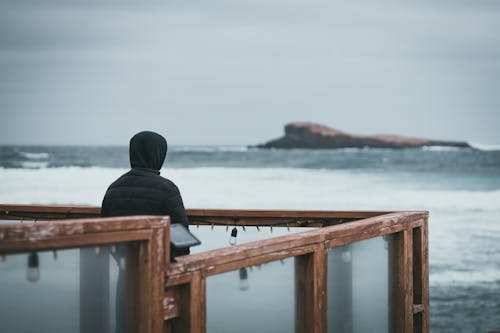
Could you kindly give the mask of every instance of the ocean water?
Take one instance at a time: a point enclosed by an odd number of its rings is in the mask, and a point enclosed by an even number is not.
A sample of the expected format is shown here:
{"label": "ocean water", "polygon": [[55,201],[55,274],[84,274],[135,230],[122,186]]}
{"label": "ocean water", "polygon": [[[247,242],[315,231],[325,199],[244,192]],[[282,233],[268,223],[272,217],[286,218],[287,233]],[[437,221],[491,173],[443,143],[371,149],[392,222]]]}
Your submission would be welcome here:
{"label": "ocean water", "polygon": [[[186,208],[195,208],[370,210],[430,210],[430,254],[431,332],[484,332],[500,330],[500,147],[478,147],[482,149],[453,149],[441,147],[401,150],[374,149],[310,150],[260,150],[237,146],[170,147],[162,175],[174,181],[181,190]],[[0,202],[16,204],[68,204],[99,205],[108,185],[128,169],[128,147],[0,146]]]}

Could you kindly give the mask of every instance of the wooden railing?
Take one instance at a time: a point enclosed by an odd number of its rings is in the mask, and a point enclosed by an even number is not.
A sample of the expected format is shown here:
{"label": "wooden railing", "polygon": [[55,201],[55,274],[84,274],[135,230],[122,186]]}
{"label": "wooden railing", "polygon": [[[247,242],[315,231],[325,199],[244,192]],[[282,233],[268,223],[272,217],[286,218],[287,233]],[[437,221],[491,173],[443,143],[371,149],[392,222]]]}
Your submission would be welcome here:
{"label": "wooden railing", "polygon": [[[327,332],[327,293],[328,249],[380,236],[393,235],[390,243],[391,303],[390,332],[428,332],[429,308],[428,269],[428,212],[290,211],[226,210],[187,210],[191,225],[318,227],[314,230],[232,246],[175,258],[176,262],[168,263],[168,242],[155,242],[162,245],[162,260],[152,261],[153,271],[163,270],[161,281],[162,289],[156,288],[162,300],[161,325],[154,324],[160,319],[151,317],[151,332],[206,332],[207,316],[206,278],[222,273],[286,258],[295,258],[295,332]],[[64,225],[92,223],[105,220],[86,220],[98,216],[100,211],[98,207],[52,206],[26,206],[0,205],[0,219],[10,219],[18,221],[78,218],[72,221],[59,221],[49,225]],[[7,244],[4,239],[0,243],[0,254],[25,247],[13,244],[24,241],[20,235]],[[114,218],[123,226],[132,221],[128,218]],[[137,217],[135,221],[143,221],[142,227],[155,220]],[[29,230],[30,227],[18,224],[15,230]],[[50,224],[40,224],[36,227],[42,229]],[[0,226],[0,233],[10,227]],[[158,276],[152,273],[152,279]],[[151,315],[158,313],[152,310]]]}
{"label": "wooden railing", "polygon": [[[121,243],[133,242],[139,244],[129,256],[133,264],[127,270],[127,276],[136,283],[127,290],[128,304],[126,311],[129,326],[127,332],[161,332],[163,325],[162,315],[163,309],[164,271],[168,263],[170,247],[164,245],[169,243],[169,217],[147,216],[143,217],[65,219],[55,222],[47,222],[7,224],[0,224],[0,255],[4,256],[19,253],[31,253],[39,251],[55,251],[63,249],[80,249],[80,332],[109,332],[109,286],[105,285],[109,280],[109,276],[96,280],[96,283],[90,283],[85,279],[100,273],[94,270],[94,266],[86,265],[89,261],[85,249],[91,247],[108,247]],[[109,256],[100,256],[101,268],[109,266]],[[12,206],[2,206],[3,213],[9,216]],[[104,291],[97,299],[94,297],[96,289]],[[22,215],[24,208],[30,214],[30,208],[26,207],[17,211]],[[90,317],[90,313],[98,315]],[[84,311],[89,308],[93,311]],[[5,285],[0,288],[9,287]]]}

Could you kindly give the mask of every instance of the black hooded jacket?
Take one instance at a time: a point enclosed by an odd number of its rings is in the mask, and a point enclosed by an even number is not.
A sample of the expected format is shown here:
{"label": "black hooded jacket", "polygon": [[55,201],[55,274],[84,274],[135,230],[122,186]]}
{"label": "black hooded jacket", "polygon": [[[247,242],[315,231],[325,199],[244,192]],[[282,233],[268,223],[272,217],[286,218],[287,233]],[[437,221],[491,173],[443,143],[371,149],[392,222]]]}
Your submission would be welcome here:
{"label": "black hooded jacket", "polygon": [[[165,160],[167,149],[167,142],[161,135],[147,131],[136,134],[130,141],[130,161],[132,169],[120,177],[109,186],[103,199],[101,213],[102,217],[138,215],[169,215],[172,223],[179,223],[188,226],[188,221],[180,193],[176,185],[171,181],[160,176],[160,170]],[[179,250],[172,249],[172,255],[176,256],[190,253],[189,249]]]}

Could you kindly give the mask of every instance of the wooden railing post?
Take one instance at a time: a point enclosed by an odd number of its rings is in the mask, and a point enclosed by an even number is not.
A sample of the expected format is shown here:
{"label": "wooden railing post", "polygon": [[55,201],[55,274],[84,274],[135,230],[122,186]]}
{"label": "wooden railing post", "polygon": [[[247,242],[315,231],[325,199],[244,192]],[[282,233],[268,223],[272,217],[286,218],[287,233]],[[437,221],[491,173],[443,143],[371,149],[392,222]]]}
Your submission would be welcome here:
{"label": "wooden railing post", "polygon": [[202,283],[202,279],[200,271],[196,271],[193,275],[190,285],[189,306],[189,316],[188,320],[190,324],[189,333],[201,333],[201,324],[202,302],[205,292],[201,290],[203,289]]}
{"label": "wooden railing post", "polygon": [[319,243],[314,252],[295,257],[295,300],[296,304],[295,325],[295,333],[325,333],[327,325],[327,294],[326,290],[327,276],[327,256],[326,249],[323,243]]}
{"label": "wooden railing post", "polygon": [[177,317],[171,321],[165,331],[167,332],[192,333],[203,333],[206,329],[206,285],[205,278],[201,276],[201,271],[196,271],[192,273],[190,282],[177,287],[179,290],[179,313]]}
{"label": "wooden railing post", "polygon": [[160,228],[154,229],[152,237],[150,242],[149,261],[151,264],[150,273],[151,271],[150,282],[150,295],[149,302],[151,307],[149,317],[151,321],[151,333],[159,333],[163,332],[164,325],[163,306],[164,293],[165,287],[164,283],[166,266],[169,260],[170,259],[164,256],[169,253],[170,244],[169,237],[170,223],[168,223],[165,228]]}
{"label": "wooden railing post", "polygon": [[413,229],[413,311],[413,329],[414,333],[429,333],[429,297],[428,246],[428,232],[427,219],[424,219],[421,227],[417,227]]}
{"label": "wooden railing post", "polygon": [[413,332],[413,272],[412,239],[413,241],[412,229],[408,228],[400,232],[394,234],[390,247],[390,270],[391,274],[390,285],[390,297],[391,301],[390,312],[390,332],[395,333],[409,333]]}

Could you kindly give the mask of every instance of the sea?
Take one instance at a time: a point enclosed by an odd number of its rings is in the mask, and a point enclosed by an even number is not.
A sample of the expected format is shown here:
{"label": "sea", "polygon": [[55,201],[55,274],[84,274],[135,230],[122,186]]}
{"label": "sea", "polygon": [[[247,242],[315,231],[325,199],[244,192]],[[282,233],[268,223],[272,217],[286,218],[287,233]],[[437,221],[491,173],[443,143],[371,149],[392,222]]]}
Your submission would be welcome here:
{"label": "sea", "polygon": [[[179,186],[186,208],[213,208],[323,210],[425,210],[430,212],[429,229],[431,332],[481,332],[500,331],[500,146],[476,145],[474,149],[467,148],[429,147],[395,150],[388,149],[286,150],[267,150],[238,146],[170,146],[161,174],[175,182]],[[107,186],[115,179],[129,169],[128,146],[11,146],[0,146],[0,204],[19,204],[100,205]]]}

